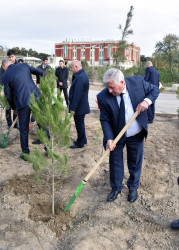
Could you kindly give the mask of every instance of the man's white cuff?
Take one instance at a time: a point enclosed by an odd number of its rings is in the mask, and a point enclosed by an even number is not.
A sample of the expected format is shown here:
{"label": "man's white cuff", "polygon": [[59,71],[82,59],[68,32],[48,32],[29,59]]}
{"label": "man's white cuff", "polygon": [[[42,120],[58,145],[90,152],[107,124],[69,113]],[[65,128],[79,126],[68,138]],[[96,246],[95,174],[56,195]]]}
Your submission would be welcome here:
{"label": "man's white cuff", "polygon": [[152,101],[148,98],[143,99],[149,104],[149,107],[152,103]]}

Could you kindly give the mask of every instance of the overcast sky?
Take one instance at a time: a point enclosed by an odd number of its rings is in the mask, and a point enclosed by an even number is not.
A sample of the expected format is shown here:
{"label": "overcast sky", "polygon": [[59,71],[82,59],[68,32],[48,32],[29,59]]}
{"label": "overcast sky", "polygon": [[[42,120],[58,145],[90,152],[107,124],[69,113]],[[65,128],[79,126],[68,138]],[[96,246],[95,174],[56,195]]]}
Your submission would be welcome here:
{"label": "overcast sky", "polygon": [[168,1],[158,0],[151,0],[147,1],[143,0],[66,0],[42,0],[7,0],[0,3],[0,44],[9,48],[16,46],[35,50],[39,52],[45,52],[50,54],[54,54],[54,43],[56,43],[71,39],[78,41],[86,40],[103,40],[112,39],[119,40],[121,37],[121,31],[117,28],[120,23],[124,26],[127,14],[130,9],[130,5],[134,7],[131,29],[132,27],[134,34],[129,37],[128,41],[140,46],[142,55],[151,56],[155,49],[156,42],[163,40],[164,36],[170,33],[177,35],[179,34],[179,0],[173,0]]}

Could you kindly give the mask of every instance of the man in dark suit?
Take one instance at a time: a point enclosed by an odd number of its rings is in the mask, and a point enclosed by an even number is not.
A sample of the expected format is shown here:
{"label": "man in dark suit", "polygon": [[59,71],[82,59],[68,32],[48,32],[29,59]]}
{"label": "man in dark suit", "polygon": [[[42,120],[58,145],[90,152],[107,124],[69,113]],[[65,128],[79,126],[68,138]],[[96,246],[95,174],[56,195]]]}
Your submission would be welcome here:
{"label": "man in dark suit", "polygon": [[[144,80],[151,83],[152,84],[158,87],[159,89],[159,78],[160,76],[158,71],[153,65],[151,61],[149,61],[146,63],[146,67]],[[149,107],[147,111],[148,119],[148,123],[153,123],[155,112],[155,102],[153,102]]]}
{"label": "man in dark suit", "polygon": [[[17,64],[18,63],[16,59],[16,52],[13,50],[11,49],[7,51],[7,56],[12,60],[14,64]],[[10,128],[12,124],[11,111],[11,107],[8,109],[6,109],[6,119],[8,127],[8,129]],[[4,70],[2,66],[1,65],[0,74],[0,84],[3,85],[2,81],[2,77],[5,71]],[[19,129],[17,121],[15,125],[14,124],[14,128],[15,128]],[[17,114],[13,113],[13,121],[15,120],[17,116],[15,115]]]}
{"label": "man in dark suit", "polygon": [[65,67],[65,64],[63,60],[60,60],[59,63],[60,67],[57,68],[55,72],[56,77],[58,78],[57,81],[57,88],[61,89],[60,90],[60,94],[62,91],[63,90],[64,95],[67,107],[68,107],[69,103],[68,92],[68,82],[67,84],[68,76],[68,69],[69,68]]}
{"label": "man in dark suit", "polygon": [[[43,63],[37,66],[37,68],[42,70],[43,72],[43,76],[42,76],[45,80],[46,75],[47,77],[48,71],[49,70],[52,68],[48,65],[48,58],[44,57],[46,58],[43,58]],[[41,76],[37,75],[36,80],[37,87],[39,87],[40,81],[40,77]]]}
{"label": "man in dark suit", "polygon": [[86,114],[90,113],[90,109],[88,99],[89,84],[89,80],[87,75],[85,71],[82,67],[80,61],[72,61],[71,65],[71,69],[73,73],[72,85],[71,86],[69,93],[69,108],[70,112],[74,112],[74,119],[77,132],[77,140],[76,140],[74,145],[70,146],[70,148],[82,148],[87,142],[87,140],[85,130],[85,125],[84,121],[85,117]]}
{"label": "man in dark suit", "polygon": [[[31,111],[29,106],[31,94],[34,93],[36,99],[40,94],[40,92],[36,85],[33,82],[31,74],[40,75],[42,76],[43,73],[42,70],[34,68],[25,63],[19,64],[13,64],[12,59],[7,58],[2,61],[2,66],[5,72],[2,77],[2,81],[4,86],[4,92],[7,99],[11,107],[15,111],[16,115],[18,112],[20,131],[20,140],[21,144],[22,152],[29,154],[28,139],[29,128],[30,114]],[[22,155],[19,156],[24,159]]]}
{"label": "man in dark suit", "polygon": [[[107,199],[108,201],[112,201],[116,199],[118,194],[121,192],[123,185],[124,172],[123,151],[124,146],[126,145],[127,151],[127,162],[130,175],[127,184],[129,189],[128,202],[134,202],[137,198],[137,190],[139,186],[143,155],[144,136],[146,138],[148,133],[147,122],[147,113],[146,111],[148,107],[157,97],[159,93],[159,89],[155,86],[143,80],[141,76],[126,77],[125,79],[123,74],[120,70],[112,68],[105,73],[103,80],[107,87],[97,95],[98,103],[100,110],[100,120],[104,135],[104,147],[110,149],[110,183],[112,190]],[[139,114],[138,116],[127,130],[124,136],[119,141],[116,146],[112,147],[112,142],[132,116],[134,113],[137,109]]]}

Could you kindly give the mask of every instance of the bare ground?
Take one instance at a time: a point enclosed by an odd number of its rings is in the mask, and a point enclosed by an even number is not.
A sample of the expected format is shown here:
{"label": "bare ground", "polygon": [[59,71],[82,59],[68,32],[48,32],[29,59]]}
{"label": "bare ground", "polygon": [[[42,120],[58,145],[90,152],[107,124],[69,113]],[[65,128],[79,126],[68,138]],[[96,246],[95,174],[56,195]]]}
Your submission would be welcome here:
{"label": "bare ground", "polygon": [[[179,249],[179,231],[172,230],[169,226],[171,221],[179,218],[179,207],[178,202],[179,192],[176,180],[179,175],[179,121],[177,116],[165,115],[156,115],[155,122],[149,126],[149,135],[144,147],[144,159],[138,200],[131,204],[127,202],[128,190],[126,184],[128,176],[127,166],[125,172],[124,187],[121,194],[113,203],[107,203],[106,198],[110,191],[108,159],[104,161],[81,191],[73,205],[65,213],[63,210],[66,204],[75,192],[78,185],[99,159],[102,153],[102,133],[100,127],[98,111],[94,111],[86,117],[86,127],[88,143],[83,149],[67,150],[70,156],[69,167],[71,172],[69,176],[63,175],[55,180],[56,191],[55,198],[55,210],[56,214],[53,219],[50,215],[51,211],[50,182],[44,175],[46,183],[37,185],[31,164],[20,159],[19,131],[13,129],[8,147],[4,149],[0,148],[0,164],[1,168],[0,183],[0,249],[35,249],[59,249],[68,250],[72,249],[79,250],[111,250],[115,249],[124,250],[130,249],[134,250],[157,249],[166,250],[170,249],[174,250]],[[34,150],[31,142],[36,138],[35,132],[31,131],[29,137],[30,150]],[[76,139],[76,132],[72,122],[71,140]],[[4,131],[6,124],[3,120]],[[43,145],[39,148],[43,151]]]}

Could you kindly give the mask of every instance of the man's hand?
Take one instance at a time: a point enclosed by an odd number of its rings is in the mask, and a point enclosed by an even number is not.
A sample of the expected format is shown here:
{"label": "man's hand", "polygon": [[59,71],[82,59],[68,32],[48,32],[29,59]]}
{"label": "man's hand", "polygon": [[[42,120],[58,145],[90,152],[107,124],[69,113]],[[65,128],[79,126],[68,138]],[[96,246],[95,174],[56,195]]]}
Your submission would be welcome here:
{"label": "man's hand", "polygon": [[39,88],[39,84],[37,82],[36,86]]}
{"label": "man's hand", "polygon": [[139,114],[144,111],[148,109],[149,105],[147,101],[143,100],[145,101],[143,101],[140,103],[138,105],[136,109],[137,110]]}
{"label": "man's hand", "polygon": [[109,148],[110,151],[113,151],[115,149],[116,145],[115,145],[112,147],[113,140],[107,140],[106,150],[107,149]]}
{"label": "man's hand", "polygon": [[18,115],[18,112],[15,108],[14,113],[16,115]]}
{"label": "man's hand", "polygon": [[63,86],[63,83],[61,82],[59,82],[59,86]]}

